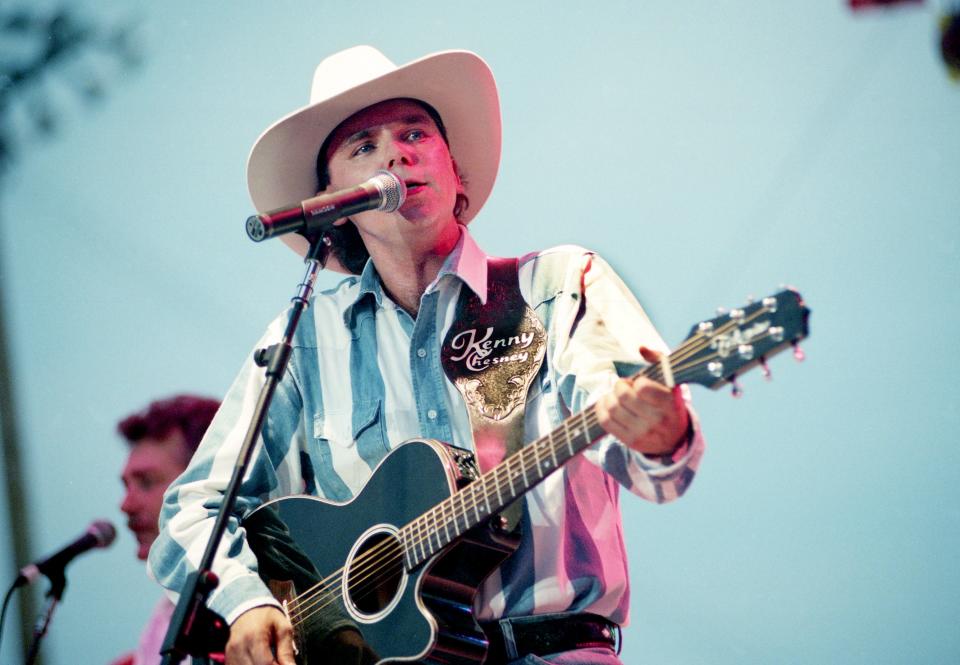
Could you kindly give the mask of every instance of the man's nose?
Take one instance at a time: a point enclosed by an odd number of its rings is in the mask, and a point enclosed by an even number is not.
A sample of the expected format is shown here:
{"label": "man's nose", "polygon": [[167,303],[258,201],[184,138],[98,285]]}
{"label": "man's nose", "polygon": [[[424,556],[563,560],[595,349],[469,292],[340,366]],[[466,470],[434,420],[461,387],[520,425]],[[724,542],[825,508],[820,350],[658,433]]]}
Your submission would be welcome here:
{"label": "man's nose", "polygon": [[415,153],[410,145],[403,141],[391,141],[388,149],[387,160],[387,169],[392,168],[398,165],[410,165],[416,162]]}
{"label": "man's nose", "polygon": [[126,492],[120,506],[121,511],[130,516],[135,510],[135,500],[132,492]]}

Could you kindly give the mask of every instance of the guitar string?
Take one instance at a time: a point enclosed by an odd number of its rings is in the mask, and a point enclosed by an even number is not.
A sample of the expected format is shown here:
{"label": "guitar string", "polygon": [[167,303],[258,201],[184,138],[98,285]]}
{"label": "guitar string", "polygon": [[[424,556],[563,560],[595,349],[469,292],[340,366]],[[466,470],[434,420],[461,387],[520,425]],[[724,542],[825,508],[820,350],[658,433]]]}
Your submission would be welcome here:
{"label": "guitar string", "polygon": [[[356,575],[347,581],[349,586],[362,593],[360,584],[369,580],[371,576],[381,573],[379,576],[382,580],[382,573],[385,572],[389,575],[393,575],[397,572],[392,569],[396,564],[400,563],[403,557],[402,552],[402,543],[393,538],[388,538],[381,544],[365,553],[362,558],[357,560],[356,570],[362,572],[364,568],[364,564],[376,565],[381,562],[374,558],[376,556],[381,556],[388,553],[385,549],[392,549],[392,560],[388,560],[381,563],[392,567],[384,570],[381,565],[381,570],[374,569],[367,574],[361,577]],[[417,522],[429,522],[431,517],[430,513],[438,513],[437,508],[439,508],[439,514],[432,515],[432,521],[436,524],[444,523],[444,529],[447,533],[448,543],[452,540],[449,536],[448,526],[451,516],[453,517],[455,537],[460,535],[456,509],[454,501],[459,495],[460,501],[462,507],[460,515],[466,516],[471,506],[477,514],[478,502],[475,500],[483,493],[476,491],[470,493],[471,496],[465,496],[458,493],[428,513],[424,517],[416,519],[411,525]],[[517,457],[520,464],[520,474],[513,473],[511,476],[510,460],[506,460],[505,463],[492,470],[490,476],[496,483],[499,496],[499,488],[502,484],[502,480],[496,477],[506,474],[507,479],[511,486],[511,494],[515,494],[515,490],[513,490],[513,480],[515,476],[519,482],[519,476],[521,473],[524,477],[525,485],[527,483],[526,474],[527,469],[531,469],[539,473],[541,470],[542,451],[534,452],[534,445],[525,447]],[[696,352],[696,346],[702,347],[704,345],[690,344],[685,344],[678,348],[677,352],[671,355],[672,360],[679,358],[689,357],[691,352]],[[296,598],[296,608],[294,611],[300,614],[310,609],[303,604],[310,599],[307,592]],[[645,373],[655,375],[659,373],[660,369],[658,365],[652,365],[647,367],[645,372],[638,373],[638,375]],[[422,546],[425,541],[429,543],[430,539],[434,536],[428,532],[426,536],[419,541],[413,541],[414,546],[420,545],[423,552]],[[435,537],[439,547],[445,546],[447,543],[443,543],[438,529],[434,529]],[[676,371],[682,372],[687,368],[683,366],[677,366]],[[588,422],[585,418],[588,428],[597,423],[593,417],[594,422]],[[733,322],[723,327],[728,328],[736,326],[737,322]],[[343,569],[337,573],[330,576],[327,580],[337,577]],[[473,505],[468,507],[467,499],[473,500]],[[311,615],[306,615],[301,618],[302,621],[309,619]],[[533,457],[533,466],[529,465],[530,460],[525,458]],[[688,353],[682,353],[686,345]],[[591,409],[588,415],[595,416]],[[695,365],[700,365],[704,361],[698,361]],[[427,525],[418,525],[417,530],[423,526]],[[499,497],[502,503],[502,497],[498,496]],[[349,584],[352,580],[353,584]]]}
{"label": "guitar string", "polygon": [[[402,571],[404,555],[400,542],[392,538],[366,552],[356,560],[359,565],[353,567],[366,572],[363,576],[351,575],[347,582],[353,596],[362,596],[385,579]],[[338,585],[317,590],[312,596],[307,592],[296,597],[293,602],[288,604],[288,611],[292,623],[297,624],[307,621],[342,596]],[[341,576],[345,567],[310,589],[315,591],[326,582]],[[427,535],[419,541],[413,541],[414,546],[428,542],[431,536]],[[598,424],[593,408],[588,411],[593,424]],[[378,550],[381,559],[371,560],[370,554]],[[506,466],[499,466],[491,471],[490,475],[497,471],[507,471]],[[363,570],[370,567],[364,564],[371,564],[376,567],[371,570]],[[437,537],[438,546],[446,545]],[[388,558],[382,558],[383,554],[392,555]],[[470,489],[475,485],[471,485],[460,492]],[[492,496],[492,492],[487,491],[488,496]]]}
{"label": "guitar string", "polygon": [[[360,595],[367,589],[359,585],[371,580],[371,576],[378,575],[378,580],[397,572],[396,565],[402,565],[403,558],[401,545],[395,538],[391,538],[376,546],[356,559],[353,568],[354,572],[347,581],[353,594]],[[338,587],[328,586],[311,595],[310,592],[340,576],[344,567],[296,598],[293,603],[287,605],[292,621],[296,618],[302,621],[307,620],[313,613],[309,615],[304,613],[311,610],[319,611],[328,605],[331,600],[335,601],[340,594]],[[484,490],[487,496],[486,503],[493,496],[492,489],[485,484],[471,484],[443,503],[450,501],[462,493],[466,495],[458,497],[464,506],[468,506],[468,499],[473,501],[474,509],[479,503],[479,499],[483,498]],[[503,476],[510,473],[506,460],[488,473],[497,481],[498,486],[503,484]],[[415,531],[420,531],[425,525],[421,523],[432,521],[424,518],[432,512],[436,512],[436,508],[424,516],[412,522],[399,531],[414,531],[410,527],[415,526]],[[423,544],[433,537],[429,534],[419,540],[415,540],[416,534],[410,533],[414,540],[410,541],[413,549],[419,546],[424,553]],[[388,560],[376,559],[373,555],[381,556],[385,554],[392,554]],[[596,425],[595,415],[591,409],[589,414],[594,416],[593,420]],[[437,536],[437,544],[442,546],[441,539]],[[448,515],[448,511],[444,510],[440,515]],[[436,524],[438,515],[434,515],[433,520]],[[316,601],[307,605],[310,600]]]}
{"label": "guitar string", "polygon": [[[394,570],[403,558],[403,553],[402,542],[392,538],[388,538],[380,545],[365,553],[363,557],[366,561],[358,559],[356,569],[358,571],[363,571],[364,564],[376,565],[380,563],[391,567],[384,569],[381,564],[380,570],[374,569],[367,574],[362,576],[355,576],[346,583],[362,595],[365,590],[361,588],[360,584],[369,581],[372,575],[378,575],[378,582],[382,579],[384,571],[387,575],[392,575],[397,574],[400,570]],[[523,475],[525,484],[528,484],[526,473],[528,469],[536,471],[538,473],[542,471],[541,467],[543,450],[534,452],[534,446],[532,445],[525,448],[517,458],[520,463],[520,473],[511,472],[510,466],[510,460],[506,460],[505,463],[492,470],[490,475],[496,482],[499,496],[499,488],[502,484],[502,480],[496,477],[506,474],[507,479],[511,486],[511,494],[515,494],[513,487],[513,482],[514,476],[519,481],[519,474]],[[459,497],[462,508],[459,514],[468,517],[469,507],[467,503],[467,499],[473,500],[473,510],[477,513],[477,499],[481,492],[475,491],[470,493],[471,496],[466,496],[459,493],[430,512],[437,513],[437,508],[439,508],[439,514],[432,515],[433,521],[436,524],[443,522],[445,531],[447,535],[448,543],[452,540],[449,535],[448,526],[451,516],[453,517],[455,537],[460,535],[458,520],[454,500]],[[301,621],[307,621],[312,615],[302,615],[303,612],[311,609],[304,606],[304,602],[309,600],[309,594],[305,593],[297,598],[297,607],[295,611],[301,615]],[[418,542],[414,541],[413,546],[420,545],[423,552],[422,546],[424,541],[429,542],[433,535],[427,532],[427,535]],[[434,530],[436,540],[439,547],[444,547],[447,543],[443,543],[438,528]],[[392,554],[391,560],[383,561],[378,561],[373,555],[381,555],[388,554]],[[659,371],[658,365],[652,365],[647,368],[647,374],[652,374],[656,375]],[[676,353],[671,356],[672,359],[681,358],[685,356],[689,357],[690,354]],[[588,426],[588,428],[595,424],[595,418],[590,418],[594,423],[584,419]],[[419,518],[410,524],[417,522],[429,522],[430,519]],[[685,371],[686,367],[678,366],[677,372]],[[529,457],[533,457],[533,466],[528,465],[530,462]],[[694,344],[689,344],[690,349],[686,349],[689,351],[693,350]],[[704,361],[698,361],[695,365],[700,365]],[[339,573],[329,577],[331,579],[339,575]],[[591,409],[589,416],[595,416]],[[418,531],[423,526],[429,525],[421,525],[417,527]],[[423,517],[429,518],[431,513],[429,513]],[[736,323],[726,326],[727,327],[733,327]],[[391,552],[384,551],[385,549],[393,550]],[[682,345],[678,351],[684,347]],[[470,523],[468,518],[466,523]],[[502,503],[502,497],[499,497]],[[542,478],[537,480],[538,483]],[[323,599],[317,598],[318,601]]]}
{"label": "guitar string", "polygon": [[[478,514],[479,499],[484,498],[486,504],[492,495],[484,483],[483,488],[486,492],[475,491],[465,492],[474,485],[465,488],[401,529],[397,539],[391,536],[356,559],[353,571],[357,574],[351,575],[347,583],[354,594],[361,595],[370,587],[368,583],[374,575],[378,577],[372,581],[380,583],[385,575],[394,575],[402,570],[403,550],[403,531],[414,531],[410,527],[416,526],[416,531],[425,530],[427,535],[410,543],[415,549],[418,545],[425,555],[423,544],[431,545],[431,538],[435,539],[439,549],[461,535],[458,516],[465,517],[465,524],[469,524],[469,512],[471,508]],[[519,455],[507,459],[488,474],[489,479],[496,481],[498,498],[503,502],[499,491],[504,479],[497,477],[505,475],[511,487],[511,495],[516,494],[513,484],[515,478],[518,482],[523,475],[524,485],[531,487],[526,476],[528,469],[538,473],[542,472],[543,452],[552,452],[553,446],[536,446],[553,438],[552,433],[521,450]],[[345,568],[341,569],[294,599],[290,612],[298,617],[301,622],[309,619],[314,613],[305,616],[304,612],[325,607],[329,602],[315,608],[316,604],[325,600],[321,594],[326,583],[340,576]],[[692,364],[674,364],[690,358],[706,346],[700,340],[709,341],[707,335],[698,331],[679,347],[670,357],[675,376],[704,363],[703,358]],[[755,313],[738,321],[731,319],[710,334],[715,335],[754,319],[766,312],[767,308],[759,308]],[[635,376],[646,374],[651,378],[662,378],[662,367],[653,363]],[[595,411],[591,408],[581,412],[581,418],[589,428],[597,424]],[[510,466],[515,457],[520,464],[519,473],[510,470]],[[443,542],[439,528],[442,523],[448,542]],[[450,538],[448,529],[452,520],[455,537]],[[460,499],[461,508],[459,514],[455,505],[456,498]],[[431,521],[436,525],[432,533],[428,528]],[[327,595],[338,595],[336,589]],[[312,605],[305,605],[311,600],[316,600]],[[468,500],[472,501],[472,505],[468,505]]]}
{"label": "guitar string", "polygon": [[[456,493],[442,504],[443,508],[439,511],[435,508],[399,530],[401,538],[406,532],[411,550],[420,547],[423,552],[423,544],[434,538],[424,525],[430,522],[439,523],[438,518],[457,512],[455,507],[448,508],[444,504],[457,500],[465,509],[461,514],[467,514],[471,508],[478,515],[481,498],[486,505],[493,494],[484,482],[479,485],[473,484]],[[366,564],[376,565],[378,561],[374,558],[384,552],[387,548],[396,546],[396,539],[392,538],[372,548],[356,559],[354,569],[363,573]],[[488,473],[488,477],[495,481],[498,492],[505,479],[513,482],[506,460]],[[340,576],[344,568],[336,572],[296,598],[294,610],[301,610],[310,599],[309,595],[311,591]],[[417,538],[420,531],[427,532],[425,536]],[[353,579],[358,581],[365,579],[354,575]],[[436,536],[438,543],[441,537]]]}
{"label": "guitar string", "polygon": [[[377,561],[366,555],[367,561],[358,560],[358,565],[354,567],[354,572],[347,581],[348,587],[353,590],[354,596],[360,596],[376,586],[387,577],[401,572],[403,555],[402,548],[397,540],[392,538],[365,554],[375,553],[380,557]],[[339,596],[338,589],[329,589],[326,597],[319,595],[314,598],[315,602],[309,605],[304,602],[306,594],[300,597],[296,606],[291,607],[291,620],[307,621],[317,612],[327,606]],[[491,488],[484,486],[470,486],[477,488],[467,496],[466,487],[462,495],[458,497],[465,510],[461,515],[469,512],[471,502],[475,508],[485,489],[488,495],[492,496]],[[498,484],[503,484],[503,472],[512,473],[519,481],[519,473],[505,466],[498,468]],[[522,469],[539,471],[539,463],[529,465],[531,454],[527,453],[522,461],[523,465]],[[585,421],[588,427],[597,424],[596,415],[591,411]],[[364,564],[378,566],[370,570],[364,570],[369,566]],[[442,539],[437,537],[437,544],[443,546]],[[422,545],[423,540],[414,542],[414,546]],[[459,535],[460,526],[455,526],[454,531]],[[446,511],[441,516],[449,517]],[[389,559],[384,559],[384,555],[389,555]],[[428,536],[425,540],[429,540],[433,536]],[[530,450],[532,445],[524,450]]]}

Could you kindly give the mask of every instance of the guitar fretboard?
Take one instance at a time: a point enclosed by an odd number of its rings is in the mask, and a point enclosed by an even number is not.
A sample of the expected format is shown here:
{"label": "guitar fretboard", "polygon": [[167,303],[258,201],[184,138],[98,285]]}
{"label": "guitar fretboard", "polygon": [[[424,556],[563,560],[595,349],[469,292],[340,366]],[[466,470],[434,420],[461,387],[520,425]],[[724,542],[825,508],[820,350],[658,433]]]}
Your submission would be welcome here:
{"label": "guitar fretboard", "polygon": [[501,510],[540,482],[549,474],[606,433],[598,424],[595,408],[591,406],[566,420],[558,429],[524,447],[469,485],[401,529],[400,536],[405,554],[406,568],[410,570],[431,557],[459,536]]}

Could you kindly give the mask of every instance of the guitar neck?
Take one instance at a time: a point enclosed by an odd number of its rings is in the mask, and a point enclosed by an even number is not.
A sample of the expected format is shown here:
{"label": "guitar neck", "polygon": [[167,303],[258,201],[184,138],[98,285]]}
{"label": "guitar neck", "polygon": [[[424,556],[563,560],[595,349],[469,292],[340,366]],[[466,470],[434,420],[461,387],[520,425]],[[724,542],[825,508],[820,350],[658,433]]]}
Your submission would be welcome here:
{"label": "guitar neck", "polygon": [[[496,514],[541,482],[550,474],[604,435],[606,431],[599,425],[595,407],[591,405],[579,413],[568,418],[555,430],[519,450],[469,485],[401,529],[400,535],[404,546],[406,567],[411,569],[430,558],[453,540],[491,516]],[[659,366],[651,366],[634,376],[644,376],[662,381]]]}

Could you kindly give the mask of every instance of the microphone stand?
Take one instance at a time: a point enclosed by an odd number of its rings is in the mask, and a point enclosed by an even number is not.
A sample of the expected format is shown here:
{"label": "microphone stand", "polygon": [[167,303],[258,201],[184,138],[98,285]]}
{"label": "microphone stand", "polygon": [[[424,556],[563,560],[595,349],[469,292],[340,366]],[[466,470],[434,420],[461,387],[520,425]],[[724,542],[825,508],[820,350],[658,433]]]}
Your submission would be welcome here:
{"label": "microphone stand", "polygon": [[66,585],[65,573],[61,570],[47,575],[52,585],[46,595],[47,600],[44,608],[37,620],[34,630],[32,642],[25,661],[26,665],[33,665],[39,652],[40,642],[46,634],[52,619],[53,614],[64,593]]}
{"label": "microphone stand", "polygon": [[205,551],[196,571],[188,576],[161,647],[162,665],[175,665],[188,655],[194,656],[194,663],[211,663],[210,655],[223,652],[229,636],[229,628],[225,620],[206,606],[206,599],[219,583],[212,569],[214,558],[234,508],[242,479],[245,475],[276,388],[285,373],[292,348],[292,340],[301,316],[307,308],[316,278],[325,265],[329,243],[326,233],[309,239],[311,246],[304,259],[307,267],[303,280],[298,286],[297,294],[293,298],[287,325],[281,341],[267,348],[256,350],[254,358],[258,366],[266,367],[266,381],[262,387],[218,514]]}

